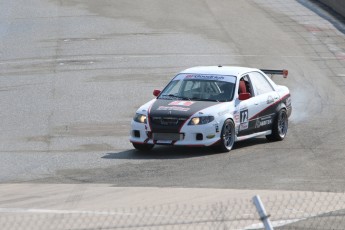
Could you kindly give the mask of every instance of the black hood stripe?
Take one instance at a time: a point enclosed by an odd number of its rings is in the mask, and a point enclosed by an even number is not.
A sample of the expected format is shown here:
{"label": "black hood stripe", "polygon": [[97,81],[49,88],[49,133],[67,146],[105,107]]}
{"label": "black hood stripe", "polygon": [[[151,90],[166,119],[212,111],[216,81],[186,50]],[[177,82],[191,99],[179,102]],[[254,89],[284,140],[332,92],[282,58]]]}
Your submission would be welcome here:
{"label": "black hood stripe", "polygon": [[152,116],[161,117],[167,117],[167,116],[183,118],[188,118],[194,114],[198,112],[211,106],[213,106],[218,104],[221,102],[199,101],[195,101],[173,100],[169,100],[157,99],[152,105],[150,112],[151,117]]}

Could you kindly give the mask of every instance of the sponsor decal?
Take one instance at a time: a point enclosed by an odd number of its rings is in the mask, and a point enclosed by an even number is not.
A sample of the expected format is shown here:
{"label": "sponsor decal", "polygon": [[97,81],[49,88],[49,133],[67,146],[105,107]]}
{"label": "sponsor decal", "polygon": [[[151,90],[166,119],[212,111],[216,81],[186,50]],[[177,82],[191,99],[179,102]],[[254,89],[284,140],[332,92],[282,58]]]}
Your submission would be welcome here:
{"label": "sponsor decal", "polygon": [[267,116],[263,117],[259,119],[256,120],[255,128],[260,128],[260,127],[272,124],[272,120],[271,116]]}
{"label": "sponsor decal", "polygon": [[233,114],[234,119],[235,123],[239,123],[240,121],[240,115],[239,111],[235,110]]}
{"label": "sponsor decal", "polygon": [[264,126],[267,125],[272,124],[272,120],[271,119],[269,120],[261,121],[260,124],[260,126]]}
{"label": "sponsor decal", "polygon": [[239,123],[240,119],[240,115],[238,114],[234,114],[234,117],[235,123]]}
{"label": "sponsor decal", "polygon": [[240,111],[240,130],[243,130],[248,129],[248,109],[247,109]]}
{"label": "sponsor decal", "polygon": [[156,109],[159,110],[167,110],[182,111],[189,111],[190,109],[191,108],[187,108],[175,106],[160,106]]}
{"label": "sponsor decal", "polygon": [[240,131],[243,130],[248,129],[248,122],[246,123],[240,124]]}
{"label": "sponsor decal", "polygon": [[255,128],[260,128],[260,119],[256,119]]}
{"label": "sponsor decal", "polygon": [[192,79],[207,80],[222,80],[226,79],[222,76],[206,75],[187,75],[186,74],[185,79]]}
{"label": "sponsor decal", "polygon": [[190,106],[196,102],[186,101],[172,101],[174,102],[169,103],[169,105],[180,106]]}

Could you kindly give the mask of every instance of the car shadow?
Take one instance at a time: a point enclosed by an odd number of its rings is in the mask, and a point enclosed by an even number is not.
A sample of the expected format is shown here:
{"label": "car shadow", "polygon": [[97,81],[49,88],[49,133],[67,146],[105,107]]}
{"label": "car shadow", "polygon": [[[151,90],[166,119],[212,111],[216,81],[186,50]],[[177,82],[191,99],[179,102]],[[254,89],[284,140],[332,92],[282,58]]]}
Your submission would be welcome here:
{"label": "car shadow", "polygon": [[[221,154],[216,148],[212,147],[195,147],[173,146],[156,146],[150,151],[146,152],[140,151],[133,149],[119,152],[115,153],[105,153],[107,154],[101,158],[104,159],[130,159],[137,160],[135,159],[143,160],[148,159],[146,160],[159,159],[172,159],[193,158],[218,154]],[[241,149],[252,146],[257,145],[266,144],[269,142],[264,138],[254,138],[244,141],[236,142],[231,153],[235,154],[236,149]]]}
{"label": "car shadow", "polygon": [[257,137],[255,138],[254,138],[242,141],[236,142],[233,148],[233,150],[245,148],[245,147],[258,146],[263,144],[267,144],[270,142],[264,137]]}
{"label": "car shadow", "polygon": [[213,149],[209,147],[204,148],[200,147],[193,147],[171,146],[155,146],[153,149],[147,152],[141,151],[134,149],[124,151],[116,153],[108,153],[101,158],[106,159],[138,159],[142,160],[149,159],[147,160],[154,159],[172,159],[191,158],[215,154],[219,153]]}

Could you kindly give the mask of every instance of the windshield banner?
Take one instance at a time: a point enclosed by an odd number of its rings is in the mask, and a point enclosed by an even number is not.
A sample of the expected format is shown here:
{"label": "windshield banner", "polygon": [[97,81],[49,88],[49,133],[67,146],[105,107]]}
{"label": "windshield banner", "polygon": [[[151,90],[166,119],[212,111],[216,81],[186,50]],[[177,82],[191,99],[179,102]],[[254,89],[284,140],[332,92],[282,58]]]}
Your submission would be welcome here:
{"label": "windshield banner", "polygon": [[236,79],[234,76],[221,75],[217,75],[199,74],[180,74],[173,79],[175,80],[199,80],[216,81],[223,81],[228,82],[235,83]]}

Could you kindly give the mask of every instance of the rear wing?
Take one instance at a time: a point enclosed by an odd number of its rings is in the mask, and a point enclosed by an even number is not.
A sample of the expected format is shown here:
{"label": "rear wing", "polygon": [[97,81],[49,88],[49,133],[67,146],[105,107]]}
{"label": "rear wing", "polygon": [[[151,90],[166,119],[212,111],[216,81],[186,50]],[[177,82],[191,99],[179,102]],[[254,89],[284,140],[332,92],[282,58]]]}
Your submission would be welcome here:
{"label": "rear wing", "polygon": [[276,75],[283,75],[284,78],[287,78],[288,74],[288,70],[287,69],[279,70],[275,70],[263,69],[259,69],[266,74],[270,74],[271,76]]}

